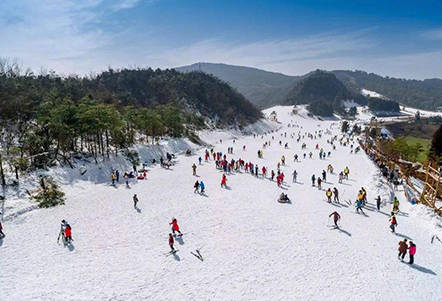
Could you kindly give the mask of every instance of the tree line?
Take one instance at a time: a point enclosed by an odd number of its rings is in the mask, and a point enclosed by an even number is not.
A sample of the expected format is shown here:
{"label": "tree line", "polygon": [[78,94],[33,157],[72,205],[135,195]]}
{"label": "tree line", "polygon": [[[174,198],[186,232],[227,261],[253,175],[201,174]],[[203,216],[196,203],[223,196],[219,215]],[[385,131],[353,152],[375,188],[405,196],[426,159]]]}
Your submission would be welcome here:
{"label": "tree line", "polygon": [[83,77],[75,76],[62,77],[54,73],[36,75],[31,72],[22,70],[15,64],[0,61],[0,182],[4,182],[4,167],[12,167],[18,179],[18,172],[36,168],[45,168],[61,160],[70,164],[71,156],[82,155],[107,158],[113,152],[128,148],[136,143],[143,142],[152,143],[162,136],[180,137],[182,136],[195,137],[194,131],[210,124],[214,126],[243,126],[255,121],[261,117],[261,112],[227,84],[209,75],[197,72],[184,74],[173,70],[136,69],[108,70],[97,75]]}

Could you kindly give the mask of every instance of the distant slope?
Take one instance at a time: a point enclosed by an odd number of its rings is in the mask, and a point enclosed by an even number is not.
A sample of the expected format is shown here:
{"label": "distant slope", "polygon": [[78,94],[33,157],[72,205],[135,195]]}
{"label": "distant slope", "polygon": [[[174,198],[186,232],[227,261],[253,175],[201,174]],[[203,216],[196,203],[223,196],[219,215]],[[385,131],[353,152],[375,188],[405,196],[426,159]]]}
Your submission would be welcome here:
{"label": "distant slope", "polygon": [[313,72],[298,82],[290,92],[287,98],[287,103],[292,104],[307,104],[316,101],[321,101],[331,103],[334,101],[339,101],[352,98],[352,94],[341,81],[339,81],[333,73],[318,70]]}
{"label": "distant slope", "polygon": [[442,106],[442,79],[410,80],[379,76],[373,73],[369,73],[362,71],[355,71],[338,70],[332,71],[351,91],[358,92],[364,88],[381,94],[397,102],[413,107],[423,109],[434,110],[438,107]]}
{"label": "distant slope", "polygon": [[288,94],[300,77],[293,76],[289,76],[279,73],[270,72],[254,68],[240,66],[236,66],[224,64],[200,63],[190,65],[176,68],[174,69],[181,72],[200,71],[206,73],[211,74],[228,83],[255,105],[259,107],[264,108],[283,103],[287,97]]}

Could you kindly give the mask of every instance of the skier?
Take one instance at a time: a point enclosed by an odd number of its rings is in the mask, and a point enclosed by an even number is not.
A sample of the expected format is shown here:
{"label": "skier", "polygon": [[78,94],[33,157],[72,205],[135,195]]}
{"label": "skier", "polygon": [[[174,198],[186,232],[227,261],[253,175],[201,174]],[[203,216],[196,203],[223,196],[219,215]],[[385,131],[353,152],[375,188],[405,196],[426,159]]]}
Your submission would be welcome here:
{"label": "skier", "polygon": [[323,189],[322,188],[321,183],[322,185],[322,179],[319,177],[317,177],[318,189],[319,190]]}
{"label": "skier", "polygon": [[393,204],[393,210],[391,211],[398,212],[399,210],[399,200],[396,198],[398,197],[394,197]]}
{"label": "skier", "polygon": [[124,177],[126,185],[126,187],[129,187],[129,175],[130,174],[126,173],[125,172]]}
{"label": "skier", "polygon": [[137,194],[134,194],[133,198],[134,208],[137,208],[137,204],[139,200],[137,196]]}
{"label": "skier", "polygon": [[326,191],[326,195],[329,203],[331,203],[332,192],[330,188],[329,187]]}
{"label": "skier", "polygon": [[294,170],[292,176],[293,174],[293,182],[296,183],[297,179],[297,172],[298,171]]}
{"label": "skier", "polygon": [[316,179],[315,175],[312,175],[311,179],[312,181],[312,186],[315,186]]}
{"label": "skier", "polygon": [[339,193],[336,187],[334,187],[333,190],[334,198],[334,202],[339,203]]}
{"label": "skier", "polygon": [[116,176],[114,172],[113,173],[112,171],[111,176],[112,185],[115,185]]}
{"label": "skier", "polygon": [[180,232],[178,224],[176,218],[173,218],[171,223],[168,224],[171,225],[172,225],[172,232],[174,236],[176,231],[177,232],[178,232],[180,237],[181,235],[182,237],[182,233]]}
{"label": "skier", "polygon": [[227,181],[226,176],[227,175],[223,174],[221,182],[221,187],[227,188],[226,181]]}
{"label": "skier", "polygon": [[334,223],[336,228],[340,228],[339,227],[337,223],[340,219],[341,218],[339,214],[336,211],[332,212],[329,216],[329,217],[333,216]]}
{"label": "skier", "polygon": [[200,184],[197,180],[194,185],[194,190],[195,188],[194,193],[197,193],[199,190]]}
{"label": "skier", "polygon": [[297,162],[298,160],[298,156],[296,153],[294,156],[294,161]]}
{"label": "skier", "polygon": [[198,158],[199,164],[200,166],[202,163],[202,158],[200,157]]}
{"label": "skier", "polygon": [[59,235],[57,241],[58,243],[60,239],[61,236],[62,239],[62,241],[65,245],[66,241],[65,232],[66,225],[67,227],[67,223],[64,219],[63,221],[62,219],[61,224]]}
{"label": "skier", "polygon": [[0,222],[0,239],[4,238],[5,236],[4,232],[3,231],[3,227],[1,221]]}
{"label": "skier", "polygon": [[197,167],[195,163],[193,163],[192,168],[194,177],[195,175],[196,177],[196,169]]}
{"label": "skier", "polygon": [[391,228],[392,232],[395,232],[395,227],[397,226],[397,222],[396,218],[393,211],[392,213],[391,211],[390,222],[390,230]]}
{"label": "skier", "polygon": [[402,262],[407,252],[408,247],[407,243],[407,239],[403,239],[405,240],[399,242],[398,245],[399,245],[398,250],[398,259],[401,259]]}
{"label": "skier", "polygon": [[347,167],[345,167],[344,171],[344,175],[345,179],[348,179],[349,172],[349,168]]}
{"label": "skier", "polygon": [[416,245],[411,241],[410,240],[409,253],[409,262],[407,263],[412,264],[414,263],[414,256],[416,252]]}
{"label": "skier", "polygon": [[274,181],[275,173],[272,169],[271,174],[271,180]]}
{"label": "skier", "polygon": [[174,246],[174,239],[172,233],[169,233],[169,240],[168,240],[170,248],[171,248],[171,253],[174,253],[175,251],[173,244]]}
{"label": "skier", "polygon": [[381,202],[381,198],[379,194],[377,198],[376,197],[376,202],[377,210],[379,211],[380,210]]}
{"label": "skier", "polygon": [[359,198],[356,202],[356,211],[358,214],[360,210],[365,216],[365,214],[362,209],[362,200],[359,200]]}
{"label": "skier", "polygon": [[322,179],[325,183],[326,181],[326,172],[324,169],[322,172]]}
{"label": "skier", "polygon": [[120,174],[118,170],[115,171],[116,181],[119,182],[119,176]]}
{"label": "skier", "polygon": [[201,190],[200,189],[200,194],[203,194],[205,191],[205,184],[202,182],[204,181],[200,181],[199,185]]}
{"label": "skier", "polygon": [[339,178],[338,182],[341,183],[342,183],[343,179],[343,174],[342,170],[339,174]]}

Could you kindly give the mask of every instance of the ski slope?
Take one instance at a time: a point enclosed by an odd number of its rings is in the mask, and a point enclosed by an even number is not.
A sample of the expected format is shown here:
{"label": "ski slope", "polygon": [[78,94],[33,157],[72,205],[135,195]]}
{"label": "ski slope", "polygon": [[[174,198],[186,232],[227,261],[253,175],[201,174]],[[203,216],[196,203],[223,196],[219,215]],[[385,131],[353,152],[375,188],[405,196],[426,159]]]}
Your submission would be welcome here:
{"label": "ski slope", "polygon": [[[204,152],[204,147],[197,150],[194,156],[178,155],[175,165],[168,170],[156,165],[149,167],[148,179],[132,183],[129,189],[121,182],[115,188],[105,181],[78,180],[63,182],[62,188],[67,195],[66,205],[48,209],[33,210],[4,221],[4,230],[7,236],[0,243],[0,300],[297,300],[442,300],[442,243],[429,244],[431,235],[440,232],[441,220],[430,215],[424,207],[407,204],[401,191],[396,194],[401,200],[397,234],[390,233],[388,218],[393,193],[374,165],[363,152],[351,155],[349,147],[339,146],[326,160],[320,160],[314,147],[317,143],[327,151],[332,149],[325,141],[340,133],[339,121],[321,121],[308,117],[304,109],[295,116],[290,115],[292,107],[277,106],[265,112],[276,110],[279,122],[272,125],[279,132],[257,137],[225,132],[205,132],[200,135],[207,142],[213,144],[215,151],[227,152],[227,147],[234,146],[234,154],[226,157],[249,161],[276,171],[277,163],[284,154],[288,163],[280,168],[286,175],[284,188],[278,188],[275,182],[243,172],[227,174],[228,190],[220,187],[222,172],[216,169],[213,159],[198,166],[197,177],[193,176],[191,167]],[[397,245],[404,237],[412,239],[417,245],[415,264],[411,266],[397,260]],[[176,217],[185,236],[175,242],[178,253],[167,256],[171,217]],[[365,210],[366,216],[357,214],[343,200],[354,201],[361,186],[367,189],[369,205]],[[66,219],[73,228],[73,246],[68,248],[56,243],[61,219]],[[332,133],[313,140],[306,138],[307,150],[301,152],[301,144],[290,138],[290,133],[324,131],[328,129]],[[311,186],[311,174],[319,175],[331,163],[336,171],[333,175],[328,174],[322,190]],[[338,187],[342,205],[327,204],[324,189]],[[333,229],[328,215],[335,210],[341,215],[341,229]],[[193,193],[193,185],[196,180],[203,180],[206,186],[206,196]],[[350,170],[349,180],[339,185],[337,175],[347,165]],[[380,213],[374,210],[374,198],[379,194],[385,202]],[[291,198],[292,204],[280,204],[276,200],[282,191]],[[267,140],[272,145],[266,148],[262,159],[257,159],[257,152]],[[135,192],[139,198],[138,211],[133,208],[132,197]],[[200,261],[190,253],[200,248],[204,261]],[[295,168],[298,172],[298,183],[291,183],[291,174]],[[302,153],[314,152],[313,159],[302,159]],[[299,154],[301,162],[293,162],[293,153]],[[279,140],[290,145],[288,150],[278,144]],[[105,169],[96,169],[95,173],[107,173]],[[297,124],[299,128],[287,127],[288,123]],[[68,175],[59,172],[59,181]],[[286,131],[288,138],[280,137]],[[108,173],[100,176],[108,179]]]}

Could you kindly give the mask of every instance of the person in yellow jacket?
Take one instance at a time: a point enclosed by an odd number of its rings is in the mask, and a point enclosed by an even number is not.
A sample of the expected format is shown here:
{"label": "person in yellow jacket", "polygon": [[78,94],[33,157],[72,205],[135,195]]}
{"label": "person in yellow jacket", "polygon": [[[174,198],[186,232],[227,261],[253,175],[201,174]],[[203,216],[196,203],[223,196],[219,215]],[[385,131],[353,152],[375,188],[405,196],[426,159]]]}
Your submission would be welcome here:
{"label": "person in yellow jacket", "polygon": [[329,187],[326,191],[326,195],[329,203],[331,203],[332,193],[331,189]]}
{"label": "person in yellow jacket", "polygon": [[112,185],[115,185],[116,176],[114,172],[113,173],[112,171],[111,176]]}
{"label": "person in yellow jacket", "polygon": [[344,175],[347,180],[348,178],[349,172],[349,168],[347,167],[345,167],[344,171]]}

